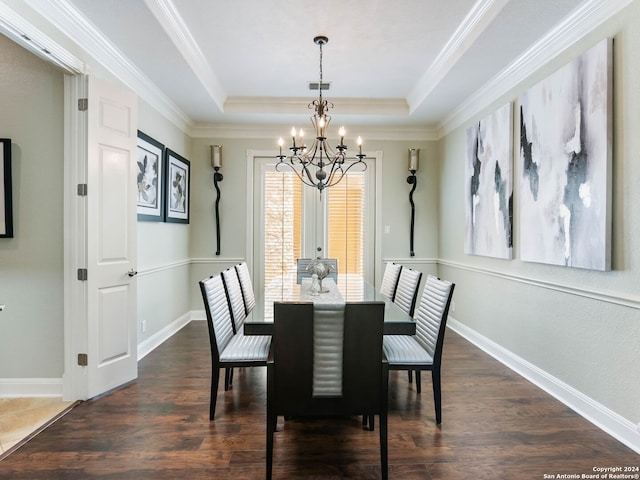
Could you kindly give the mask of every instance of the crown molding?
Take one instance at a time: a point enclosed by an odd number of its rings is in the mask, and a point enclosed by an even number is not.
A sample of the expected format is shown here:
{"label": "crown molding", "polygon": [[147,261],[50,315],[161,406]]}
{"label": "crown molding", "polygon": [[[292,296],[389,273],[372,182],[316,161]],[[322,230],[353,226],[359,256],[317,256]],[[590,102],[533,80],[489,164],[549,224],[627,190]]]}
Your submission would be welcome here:
{"label": "crown molding", "polygon": [[410,107],[410,112],[414,111],[440,83],[449,71],[453,68],[468,49],[472,46],[474,41],[482,34],[508,2],[508,0],[479,0],[462,22],[432,64],[419,80],[407,97],[407,101]]}
{"label": "crown molding", "polygon": [[222,112],[227,94],[217,76],[212,69],[179,13],[172,0],[145,0],[145,3],[181,54],[211,98]]}
{"label": "crown molding", "polygon": [[172,101],[147,77],[131,62],[67,0],[24,0],[28,5],[41,15],[63,34],[67,36],[119,80],[157,110],[170,121],[183,131],[187,130],[191,122],[188,116]]}
{"label": "crown molding", "polygon": [[[216,124],[202,123],[189,126],[187,133],[191,138],[215,138],[254,139],[272,139],[276,149],[276,139],[282,136],[291,129],[291,125],[255,124]],[[350,125],[349,130],[357,130],[359,135],[366,138],[384,141],[434,141],[438,139],[437,130],[428,126],[411,127],[397,126],[378,127],[374,126],[358,126]]]}
{"label": "crown molding", "polygon": [[588,0],[582,4],[507,67],[500,72],[463,102],[438,125],[438,136],[443,137],[469,120],[475,115],[495,102],[501,99],[504,93],[514,88],[595,29],[607,21],[621,10],[630,4],[634,0]]}
{"label": "crown molding", "polygon": [[[293,114],[299,114],[308,110],[310,103],[310,97],[228,97],[224,105],[224,113]],[[354,98],[340,98],[335,100],[341,115],[388,115],[409,116],[409,106],[405,99],[370,98],[366,99]]]}

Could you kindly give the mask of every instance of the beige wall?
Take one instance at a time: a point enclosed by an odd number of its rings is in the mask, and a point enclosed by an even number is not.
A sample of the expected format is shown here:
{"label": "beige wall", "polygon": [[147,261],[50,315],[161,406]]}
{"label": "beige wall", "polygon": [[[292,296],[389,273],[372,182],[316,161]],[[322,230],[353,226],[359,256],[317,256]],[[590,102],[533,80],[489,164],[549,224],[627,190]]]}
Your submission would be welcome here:
{"label": "beige wall", "polygon": [[0,34],[0,137],[12,139],[14,239],[0,238],[0,304],[6,304],[6,310],[0,313],[0,377],[20,377],[61,378],[63,371],[63,101],[63,73],[23,49]]}
{"label": "beige wall", "polygon": [[[613,240],[612,256],[613,270],[609,273],[522,262],[519,249],[519,227],[522,221],[518,208],[518,187],[521,170],[518,160],[519,141],[515,141],[514,204],[514,261],[464,255],[464,191],[465,124],[440,141],[440,275],[457,283],[455,319],[487,338],[598,402],[633,423],[640,422],[640,295],[640,217],[637,213],[640,197],[640,143],[636,132],[640,131],[640,2],[634,2],[621,13],[504,96],[476,118],[480,118],[508,101],[513,101],[517,111],[517,95],[605,37],[614,37]],[[519,139],[519,117],[515,116],[514,138]]]}
{"label": "beige wall", "polygon": [[[138,343],[143,342],[176,320],[187,314],[190,309],[189,301],[192,285],[190,281],[190,234],[193,223],[185,224],[138,221],[137,239],[138,245],[138,274],[137,278],[138,298]],[[142,100],[138,101],[139,130],[145,133],[180,155],[190,160],[191,156],[190,138]],[[142,328],[143,321],[146,328],[143,333]],[[192,175],[191,185],[195,180]]]}
{"label": "beige wall", "polygon": [[[251,195],[247,187],[247,150],[276,152],[275,139],[247,139],[195,138],[192,142],[192,198],[190,252],[194,260],[191,273],[191,283],[196,284],[201,279],[218,272],[236,262],[247,258],[247,202]],[[383,151],[382,168],[382,201],[381,226],[390,225],[390,234],[382,236],[382,259],[400,260],[425,272],[435,273],[438,244],[437,227],[437,142],[413,141],[384,141],[367,139],[366,151]],[[420,168],[418,172],[418,186],[414,195],[416,206],[415,258],[409,257],[409,241],[410,207],[408,196],[411,187],[407,182],[407,151],[409,147],[420,148]],[[221,256],[215,257],[216,241],[214,207],[216,195],[212,180],[213,170],[210,165],[210,146],[214,144],[223,145],[223,181],[219,184],[221,191],[220,209],[221,215]],[[199,291],[192,292],[191,307],[202,311],[202,301]]]}
{"label": "beige wall", "polygon": [[[640,322],[638,286],[640,282],[640,188],[640,116],[640,2],[636,2],[522,83],[438,142],[404,142],[367,139],[366,149],[384,151],[381,226],[389,225],[391,233],[382,235],[382,259],[399,260],[426,273],[437,273],[456,282],[454,319],[634,423],[640,421],[640,347]],[[613,271],[605,273],[521,262],[519,258],[519,222],[517,181],[514,206],[514,261],[464,255],[464,133],[467,125],[508,101],[606,36],[614,37],[615,100],[613,190]],[[62,208],[63,126],[63,74],[0,35],[0,136],[13,139],[15,239],[0,239],[0,302],[8,306],[0,315],[0,378],[60,378],[63,373]],[[138,128],[191,161],[191,221],[190,225],[138,222],[138,323],[146,323],[147,332],[137,334],[142,343],[176,320],[203,307],[196,281],[247,257],[247,150],[276,150],[273,139],[190,138],[150,106],[140,100]],[[222,144],[224,157],[221,210],[222,218],[222,255],[215,257],[214,196],[209,158],[209,144]],[[416,194],[416,258],[409,258],[409,212],[406,155],[408,147],[421,148],[421,163]],[[521,171],[516,163],[516,180]]]}

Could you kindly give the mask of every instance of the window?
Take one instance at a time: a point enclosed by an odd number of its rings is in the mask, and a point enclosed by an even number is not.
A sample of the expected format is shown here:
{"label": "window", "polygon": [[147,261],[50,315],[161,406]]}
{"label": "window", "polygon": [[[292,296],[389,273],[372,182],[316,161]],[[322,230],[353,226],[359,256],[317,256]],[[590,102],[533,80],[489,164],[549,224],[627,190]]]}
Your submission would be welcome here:
{"label": "window", "polygon": [[254,230],[257,234],[254,249],[256,285],[265,286],[285,275],[295,276],[297,259],[320,256],[338,259],[339,274],[356,274],[362,276],[373,276],[373,203],[370,186],[374,177],[374,164],[369,165],[366,171],[356,171],[357,166],[344,177],[338,184],[323,191],[321,200],[317,189],[304,185],[294,172],[288,171],[276,171],[274,159],[256,159],[254,173],[255,197],[254,210]]}

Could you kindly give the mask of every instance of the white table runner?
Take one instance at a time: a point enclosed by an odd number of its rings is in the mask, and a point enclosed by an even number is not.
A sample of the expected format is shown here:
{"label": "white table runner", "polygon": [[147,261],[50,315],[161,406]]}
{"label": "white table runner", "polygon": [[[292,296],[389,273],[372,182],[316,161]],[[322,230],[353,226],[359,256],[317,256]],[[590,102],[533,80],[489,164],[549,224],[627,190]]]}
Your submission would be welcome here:
{"label": "white table runner", "polygon": [[342,396],[343,333],[344,329],[344,316],[345,302],[335,283],[332,279],[324,278],[323,287],[328,288],[328,292],[315,295],[310,293],[309,288],[311,284],[311,279],[303,279],[301,286],[300,300],[314,303],[314,354],[313,377],[313,397]]}

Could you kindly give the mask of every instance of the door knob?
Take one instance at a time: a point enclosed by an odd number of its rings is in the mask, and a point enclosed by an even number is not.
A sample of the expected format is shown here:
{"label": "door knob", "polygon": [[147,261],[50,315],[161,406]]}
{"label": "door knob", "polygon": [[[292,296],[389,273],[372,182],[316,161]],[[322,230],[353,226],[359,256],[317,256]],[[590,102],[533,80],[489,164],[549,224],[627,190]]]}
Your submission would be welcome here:
{"label": "door knob", "polygon": [[132,268],[127,272],[127,274],[129,277],[133,277],[133,276],[137,275],[138,272],[136,271]]}

